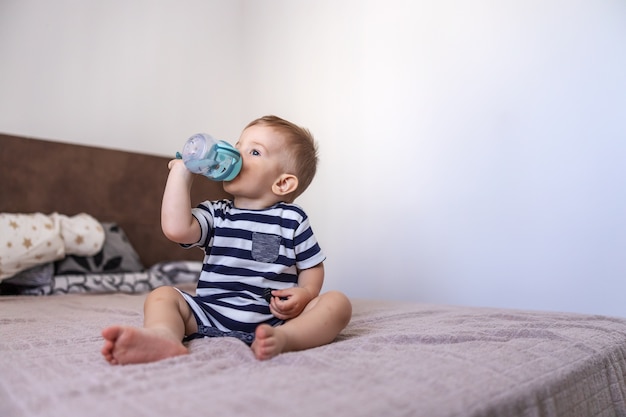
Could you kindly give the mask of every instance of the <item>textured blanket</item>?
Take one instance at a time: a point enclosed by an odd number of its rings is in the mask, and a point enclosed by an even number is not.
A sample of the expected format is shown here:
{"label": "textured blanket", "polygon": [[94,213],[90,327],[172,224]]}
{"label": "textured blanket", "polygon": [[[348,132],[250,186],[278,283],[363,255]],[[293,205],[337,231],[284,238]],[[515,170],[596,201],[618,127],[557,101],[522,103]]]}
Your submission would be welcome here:
{"label": "textured blanket", "polygon": [[143,296],[119,294],[101,295],[80,294],[52,297],[0,297],[0,416],[134,416],[351,416],[626,416],[626,320],[597,316],[355,300],[353,320],[334,343],[308,351],[283,354],[267,362],[256,361],[247,345],[233,338],[200,339],[190,342],[191,354],[150,364],[111,366],[100,355],[102,328],[113,323],[141,325]]}

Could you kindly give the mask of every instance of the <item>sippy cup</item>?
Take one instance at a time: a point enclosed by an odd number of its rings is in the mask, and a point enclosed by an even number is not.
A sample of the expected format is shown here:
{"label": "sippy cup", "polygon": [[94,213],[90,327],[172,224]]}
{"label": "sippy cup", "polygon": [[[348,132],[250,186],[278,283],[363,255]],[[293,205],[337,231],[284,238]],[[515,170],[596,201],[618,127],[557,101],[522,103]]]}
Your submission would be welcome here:
{"label": "sippy cup", "polygon": [[176,157],[182,160],[189,171],[197,174],[201,174],[210,179],[216,181],[229,181],[236,177],[240,171],[242,166],[242,160],[239,151],[228,143],[222,140],[217,140],[205,133],[198,133],[189,138],[183,147],[182,154],[177,152]]}

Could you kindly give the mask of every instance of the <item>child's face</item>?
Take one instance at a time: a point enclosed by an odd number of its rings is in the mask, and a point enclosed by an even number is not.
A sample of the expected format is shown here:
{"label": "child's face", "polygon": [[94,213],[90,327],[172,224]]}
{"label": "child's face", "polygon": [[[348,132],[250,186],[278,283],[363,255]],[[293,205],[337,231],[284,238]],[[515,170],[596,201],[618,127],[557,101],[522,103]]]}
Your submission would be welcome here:
{"label": "child's face", "polygon": [[254,202],[274,204],[276,197],[272,191],[272,186],[279,176],[284,173],[285,160],[287,153],[285,149],[285,139],[272,127],[261,125],[254,125],[245,129],[242,133],[239,140],[235,146],[241,154],[243,162],[241,172],[231,181],[224,182],[224,189],[235,197],[238,202]]}

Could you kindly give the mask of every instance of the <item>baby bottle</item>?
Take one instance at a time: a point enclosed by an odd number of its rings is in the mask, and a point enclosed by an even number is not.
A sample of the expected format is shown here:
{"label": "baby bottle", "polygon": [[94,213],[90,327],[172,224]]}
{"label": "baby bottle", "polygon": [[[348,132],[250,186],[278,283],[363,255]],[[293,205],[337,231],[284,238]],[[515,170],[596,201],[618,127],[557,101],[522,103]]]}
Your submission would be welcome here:
{"label": "baby bottle", "polygon": [[177,153],[176,158],[182,158],[185,165],[189,171],[197,174],[201,174],[210,179],[216,181],[229,181],[236,177],[240,171],[242,166],[242,160],[239,151],[228,143],[224,141],[215,139],[210,135],[203,133],[198,133],[189,138],[183,147],[182,154]]}

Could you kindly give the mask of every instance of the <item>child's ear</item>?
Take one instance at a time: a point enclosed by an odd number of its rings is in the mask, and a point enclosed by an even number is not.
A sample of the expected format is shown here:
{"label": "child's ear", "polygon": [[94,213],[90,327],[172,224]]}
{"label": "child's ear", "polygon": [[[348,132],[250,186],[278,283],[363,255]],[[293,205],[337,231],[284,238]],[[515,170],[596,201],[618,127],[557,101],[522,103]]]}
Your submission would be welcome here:
{"label": "child's ear", "polygon": [[289,174],[282,174],[275,182],[272,187],[272,190],[274,194],[282,196],[287,195],[293,192],[297,189],[298,185],[298,179],[295,175]]}

